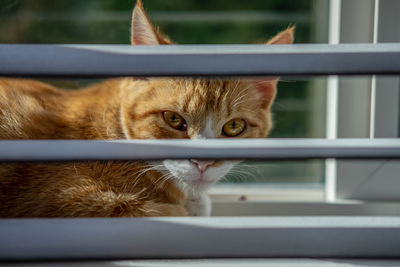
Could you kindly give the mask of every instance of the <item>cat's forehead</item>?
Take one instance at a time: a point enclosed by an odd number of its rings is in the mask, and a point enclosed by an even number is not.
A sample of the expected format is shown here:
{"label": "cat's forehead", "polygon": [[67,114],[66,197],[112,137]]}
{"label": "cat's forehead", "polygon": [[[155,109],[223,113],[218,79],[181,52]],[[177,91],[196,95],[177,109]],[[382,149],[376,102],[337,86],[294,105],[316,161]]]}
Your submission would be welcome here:
{"label": "cat's forehead", "polygon": [[188,79],[184,80],[180,79],[175,81],[175,85],[178,89],[178,94],[182,95],[180,101],[183,106],[191,106],[192,110],[194,107],[199,112],[207,112],[203,109],[218,111],[224,104],[228,105],[234,101],[237,97],[241,95],[244,88],[239,80],[228,80],[206,79]]}
{"label": "cat's forehead", "polygon": [[240,90],[243,90],[243,85],[245,82],[238,79],[236,80],[205,79],[185,78],[177,78],[173,79],[165,79],[160,81],[165,84],[168,89],[178,91],[179,96],[186,96],[201,97],[203,101],[206,100],[215,100],[215,98],[219,98],[228,95],[232,95],[239,94]]}
{"label": "cat's forehead", "polygon": [[167,84],[174,87],[190,89],[190,90],[213,89],[223,89],[227,90],[233,83],[237,83],[241,81],[240,79],[232,80],[228,79],[224,80],[220,79],[214,79],[192,78],[171,78],[169,79],[165,78],[163,79],[159,79],[157,80],[161,82]]}
{"label": "cat's forehead", "polygon": [[249,105],[257,105],[258,99],[257,95],[251,92],[251,83],[245,80],[237,79],[225,79],[177,78],[158,78],[151,81],[152,86],[148,87],[151,95],[156,96],[154,100],[160,101],[164,104],[171,105],[184,113],[195,115],[204,115],[211,112],[218,113],[223,113],[229,116],[233,110],[245,106],[247,109]]}

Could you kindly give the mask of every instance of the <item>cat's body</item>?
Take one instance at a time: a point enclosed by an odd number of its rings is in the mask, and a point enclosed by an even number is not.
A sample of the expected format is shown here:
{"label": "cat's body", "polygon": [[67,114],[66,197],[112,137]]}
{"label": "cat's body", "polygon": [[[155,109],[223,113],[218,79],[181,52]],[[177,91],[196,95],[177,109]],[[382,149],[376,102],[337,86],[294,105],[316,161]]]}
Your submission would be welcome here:
{"label": "cat's body", "polygon": [[[172,216],[185,215],[185,195],[170,181],[163,180],[161,172],[153,171],[141,172],[150,166],[143,162],[87,162],[83,163],[64,163],[0,164],[0,217],[38,216],[87,217],[99,216],[103,217],[118,216],[148,216],[167,215]],[[66,91],[57,89],[45,84],[33,81],[13,79],[0,79],[0,139],[126,139],[120,123],[120,112],[121,96],[118,89],[127,81],[123,79],[108,80],[89,88],[77,91]]]}
{"label": "cat's body", "polygon": [[78,90],[61,90],[44,83],[29,80],[19,79],[8,79],[2,78],[0,81],[0,139],[124,139],[123,132],[119,124],[112,122],[118,119],[120,102],[119,89],[119,85],[123,80],[119,79],[109,80],[86,89]]}
{"label": "cat's body", "polygon": [[[37,81],[0,78],[0,139],[109,139],[214,138],[261,138],[266,136],[271,128],[270,107],[275,96],[277,77],[255,80],[226,80],[204,79],[164,78],[136,79],[132,78],[111,79],[88,88],[75,91],[65,91]],[[210,208],[206,189],[229,171],[235,163],[227,161],[165,160],[161,162],[105,162],[0,164],[0,217],[86,217],[210,215]],[[169,40],[161,36],[150,23],[139,1],[134,11],[132,27],[132,43],[144,45],[169,44]],[[271,44],[292,43],[294,29],[290,28],[270,41]]]}

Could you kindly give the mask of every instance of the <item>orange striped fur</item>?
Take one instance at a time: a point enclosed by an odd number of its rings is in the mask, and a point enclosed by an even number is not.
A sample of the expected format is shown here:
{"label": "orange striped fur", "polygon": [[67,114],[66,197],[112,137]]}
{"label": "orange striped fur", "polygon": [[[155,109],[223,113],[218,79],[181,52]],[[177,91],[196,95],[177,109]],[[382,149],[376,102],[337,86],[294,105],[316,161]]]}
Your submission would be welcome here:
{"label": "orange striped fur", "polygon": [[[151,139],[174,138],[229,138],[221,133],[225,123],[232,119],[239,118],[246,120],[246,128],[239,138],[261,138],[267,136],[272,126],[270,107],[275,97],[277,78],[268,78],[255,80],[237,79],[225,79],[153,78],[142,79],[128,78],[110,79],[90,87],[74,91],[63,90],[44,83],[31,80],[0,78],[0,139]],[[228,165],[222,161],[204,163],[192,161],[134,162],[105,162],[0,164],[0,217],[96,217],[208,215],[205,190],[235,163]],[[132,31],[132,45],[148,45],[171,44],[170,40],[159,33],[151,24],[139,0],[133,12]],[[183,130],[173,129],[163,118],[163,111],[175,112],[185,119],[188,128]],[[289,28],[272,39],[270,44],[293,43],[293,28]],[[205,177],[207,185],[198,179],[189,180],[198,174],[199,166],[206,166]]]}

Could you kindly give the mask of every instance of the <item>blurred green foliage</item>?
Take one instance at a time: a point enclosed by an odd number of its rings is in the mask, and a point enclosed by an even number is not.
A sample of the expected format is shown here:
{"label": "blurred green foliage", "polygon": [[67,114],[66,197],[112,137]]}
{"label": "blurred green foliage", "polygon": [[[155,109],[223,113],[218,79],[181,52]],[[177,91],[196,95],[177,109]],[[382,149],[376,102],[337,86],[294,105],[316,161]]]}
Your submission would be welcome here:
{"label": "blurred green foliage", "polygon": [[[135,1],[127,0],[70,0],[66,1],[60,0],[0,0],[0,18],[2,25],[0,32],[0,42],[5,43],[129,43],[130,17]],[[200,23],[195,21],[177,22],[160,21],[155,18],[155,23],[175,41],[184,44],[211,43],[219,44],[226,43],[251,43],[265,41],[274,34],[284,29],[291,24],[297,24],[296,37],[297,42],[310,42],[312,38],[309,21],[296,21],[296,17],[290,20],[290,14],[301,14],[312,21],[312,1],[308,0],[289,1],[277,0],[254,0],[250,1],[228,0],[168,0],[145,0],[144,4],[151,17],[153,12],[173,12],[177,13],[194,12],[204,12],[217,11],[221,12],[240,11],[258,12],[262,11],[278,13],[283,12],[289,17],[287,21],[281,21],[272,23],[260,22],[229,21],[220,23]],[[118,16],[90,19],[92,14],[104,15],[108,12]]]}
{"label": "blurred green foliage", "polygon": [[[249,1],[235,0],[148,0],[142,0],[146,9],[152,10],[175,11],[179,11],[196,10],[200,11],[215,10],[254,10],[258,9],[282,11],[309,11],[312,6],[312,1],[306,0],[299,0],[295,1],[285,0],[253,0]],[[46,11],[75,10],[83,11],[95,8],[101,10],[120,11],[131,10],[136,1],[134,0],[71,0],[22,0],[0,0],[0,10],[11,8],[15,11],[22,7],[26,7],[30,9],[38,9]]]}

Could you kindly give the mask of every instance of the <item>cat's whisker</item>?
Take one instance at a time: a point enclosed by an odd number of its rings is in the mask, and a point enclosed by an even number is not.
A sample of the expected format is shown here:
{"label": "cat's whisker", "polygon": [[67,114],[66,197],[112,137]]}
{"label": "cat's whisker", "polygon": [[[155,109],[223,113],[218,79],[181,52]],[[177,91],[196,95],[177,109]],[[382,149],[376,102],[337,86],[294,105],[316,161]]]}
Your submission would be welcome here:
{"label": "cat's whisker", "polygon": [[229,173],[233,175],[237,175],[241,177],[241,178],[245,178],[247,179],[251,178],[255,179],[257,178],[256,174],[255,174],[251,172],[257,171],[253,169],[255,168],[247,170],[238,170],[232,169]]}
{"label": "cat's whisker", "polygon": [[232,105],[232,109],[233,109],[237,110],[238,108],[238,106],[242,105],[242,104],[247,102],[248,100],[249,99],[244,99],[241,101],[237,102]]}
{"label": "cat's whisker", "polygon": [[164,179],[161,183],[161,186],[164,186],[166,182],[173,179],[174,177],[172,175],[168,175],[170,176],[164,177]]}
{"label": "cat's whisker", "polygon": [[246,181],[250,178],[249,177],[242,173],[232,173],[233,177],[238,181],[241,182]]}
{"label": "cat's whisker", "polygon": [[132,187],[133,187],[133,188],[137,186],[137,185],[140,181],[141,176],[145,174],[149,171],[154,170],[160,166],[153,166],[151,167],[146,167],[143,169],[133,174],[134,176],[135,174],[135,182]]}
{"label": "cat's whisker", "polygon": [[235,106],[237,102],[244,98],[245,97],[249,95],[249,91],[248,93],[247,89],[244,90],[240,92],[242,93],[236,98],[235,99],[232,105],[233,106]]}
{"label": "cat's whisker", "polygon": [[73,163],[73,165],[77,178],[79,176],[78,171],[76,167],[76,163]]}
{"label": "cat's whisker", "polygon": [[163,175],[157,179],[154,183],[155,186],[158,187],[162,187],[165,183],[167,181],[170,179],[169,174],[164,174],[166,175]]}
{"label": "cat's whisker", "polygon": [[148,168],[144,170],[143,170],[139,173],[137,174],[137,178],[139,178],[143,175],[150,171],[157,169],[153,167],[149,167],[151,168]]}
{"label": "cat's whisker", "polygon": [[288,107],[285,105],[278,102],[276,102],[275,101],[274,106],[277,106],[283,109],[287,109]]}
{"label": "cat's whisker", "polygon": [[231,93],[236,95],[237,93],[237,91],[241,82],[240,78],[238,78],[236,82],[236,84],[233,90],[231,91],[234,93]]}
{"label": "cat's whisker", "polygon": [[220,182],[229,181],[227,175],[226,175],[222,177],[219,181]]}
{"label": "cat's whisker", "polygon": [[160,169],[164,166],[160,164],[161,165],[152,165],[148,167],[145,167],[140,171],[147,172],[145,171],[156,170]]}

